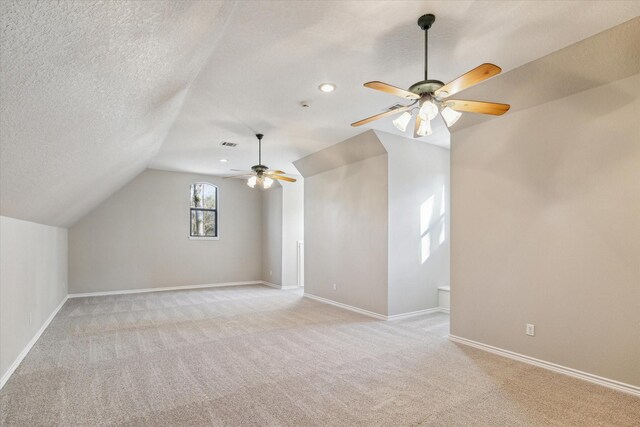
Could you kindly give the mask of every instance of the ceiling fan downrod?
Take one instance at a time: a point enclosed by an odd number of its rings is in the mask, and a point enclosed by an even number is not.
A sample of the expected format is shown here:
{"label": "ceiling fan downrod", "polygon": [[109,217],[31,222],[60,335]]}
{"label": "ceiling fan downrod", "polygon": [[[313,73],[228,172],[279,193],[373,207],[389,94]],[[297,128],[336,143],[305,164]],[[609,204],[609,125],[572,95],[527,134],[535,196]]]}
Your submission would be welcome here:
{"label": "ceiling fan downrod", "polygon": [[425,81],[428,80],[428,31],[431,27],[435,20],[435,15],[431,14],[425,14],[420,17],[417,22],[419,26],[425,33],[425,54],[424,73],[424,77]]}
{"label": "ceiling fan downrod", "polygon": [[261,165],[262,165],[261,158],[261,142],[264,135],[259,133],[260,134],[256,134],[256,136],[259,141],[259,160],[258,164]]}

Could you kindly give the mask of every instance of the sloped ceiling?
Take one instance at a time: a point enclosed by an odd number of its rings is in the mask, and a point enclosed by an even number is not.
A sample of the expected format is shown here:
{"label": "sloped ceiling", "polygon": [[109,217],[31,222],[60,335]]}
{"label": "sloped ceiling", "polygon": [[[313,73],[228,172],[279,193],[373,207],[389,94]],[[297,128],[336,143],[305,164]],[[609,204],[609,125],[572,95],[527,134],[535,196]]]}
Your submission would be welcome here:
{"label": "sloped ceiling", "polygon": [[1,25],[0,74],[0,207],[2,215],[52,225],[68,226],[146,168],[158,150],[167,131],[176,117],[188,89],[217,43],[233,5],[220,2],[152,1],[4,1],[0,2]]}
{"label": "sloped ceiling", "polygon": [[[348,123],[382,111],[399,99],[363,88],[361,83],[377,79],[405,88],[423,77],[423,35],[415,23],[420,14],[431,12],[438,16],[430,35],[430,76],[447,82],[483,62],[494,62],[507,71],[639,15],[640,2],[614,1],[521,1],[517,2],[479,1],[260,1],[229,3],[206,1],[91,1],[40,2],[4,0],[0,2],[0,214],[47,224],[69,226],[147,167],[207,174],[229,174],[231,168],[245,169],[258,162],[255,131],[266,133],[263,157],[268,166],[294,171],[293,161],[371,128],[396,133],[388,119],[360,128],[351,128]],[[448,144],[448,131],[438,122],[434,135],[423,140],[442,145]],[[321,94],[316,87],[327,80],[339,88],[332,94]],[[240,144],[233,150],[219,146],[226,139]],[[301,108],[300,101],[310,101],[310,108]]]}
{"label": "sloped ceiling", "polygon": [[[292,171],[291,162],[370,129],[399,134],[388,118],[357,128],[350,127],[350,123],[380,112],[402,99],[364,88],[363,82],[379,80],[404,88],[423,78],[424,35],[416,23],[419,16],[429,12],[436,14],[436,21],[429,33],[429,76],[446,82],[484,62],[492,62],[501,66],[505,72],[633,18],[640,13],[640,2],[594,1],[360,1],[240,2],[234,12],[218,48],[192,88],[158,155],[150,165],[154,168],[225,175],[231,168],[244,169],[257,163],[257,145],[253,132],[265,133],[263,160],[270,167]],[[420,140],[448,146],[449,133],[439,121],[433,135]],[[337,84],[337,90],[330,94],[321,93],[316,87],[326,81]],[[224,139],[240,144],[232,149],[219,146]],[[310,108],[301,108],[300,101],[310,101]],[[508,102],[507,96],[490,99]],[[230,161],[221,164],[220,157]]]}

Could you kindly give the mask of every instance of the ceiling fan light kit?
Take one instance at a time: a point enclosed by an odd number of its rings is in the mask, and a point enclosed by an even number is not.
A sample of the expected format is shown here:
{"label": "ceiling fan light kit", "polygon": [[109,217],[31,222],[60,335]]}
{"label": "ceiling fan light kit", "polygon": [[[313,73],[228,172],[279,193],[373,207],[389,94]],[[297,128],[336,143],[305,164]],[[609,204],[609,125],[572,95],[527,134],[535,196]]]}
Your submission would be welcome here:
{"label": "ceiling fan light kit", "polygon": [[259,144],[259,160],[258,164],[251,167],[251,171],[241,171],[232,169],[232,171],[244,172],[244,173],[237,175],[226,177],[223,179],[234,178],[241,178],[248,177],[247,181],[247,185],[252,188],[268,189],[272,186],[275,180],[291,182],[296,182],[296,179],[285,176],[286,172],[279,170],[270,170],[267,166],[262,164],[261,152],[262,140],[264,136],[263,134],[256,134]]}
{"label": "ceiling fan light kit", "polygon": [[363,85],[368,88],[385,92],[412,101],[410,105],[401,105],[384,112],[353,123],[350,126],[360,126],[382,118],[402,113],[399,117],[393,120],[394,127],[404,133],[415,111],[417,111],[414,132],[414,138],[432,134],[431,122],[440,112],[448,128],[454,125],[464,112],[494,115],[502,115],[511,107],[507,104],[494,103],[479,101],[457,100],[447,99],[448,97],[477,84],[500,73],[501,68],[493,64],[486,63],[479,66],[446,84],[441,81],[428,78],[428,31],[435,21],[435,16],[431,14],[425,14],[418,19],[418,25],[425,33],[425,47],[424,80],[413,84],[406,90],[378,81],[367,82]]}

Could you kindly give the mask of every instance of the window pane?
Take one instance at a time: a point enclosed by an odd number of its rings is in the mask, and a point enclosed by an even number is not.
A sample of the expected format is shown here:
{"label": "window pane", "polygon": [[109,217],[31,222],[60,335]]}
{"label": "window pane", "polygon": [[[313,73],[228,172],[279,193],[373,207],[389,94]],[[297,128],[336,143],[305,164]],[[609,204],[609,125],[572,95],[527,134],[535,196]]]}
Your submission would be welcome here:
{"label": "window pane", "polygon": [[194,208],[199,208],[203,207],[203,184],[193,184],[191,187],[191,207]]}
{"label": "window pane", "polygon": [[191,235],[199,237],[216,237],[216,213],[211,211],[191,210]]}
{"label": "window pane", "polygon": [[209,185],[205,184],[204,187],[204,207],[208,209],[216,209],[216,189],[213,185]]}
{"label": "window pane", "polygon": [[204,211],[204,219],[203,223],[204,231],[204,236],[215,237],[216,235],[216,217],[215,212]]}

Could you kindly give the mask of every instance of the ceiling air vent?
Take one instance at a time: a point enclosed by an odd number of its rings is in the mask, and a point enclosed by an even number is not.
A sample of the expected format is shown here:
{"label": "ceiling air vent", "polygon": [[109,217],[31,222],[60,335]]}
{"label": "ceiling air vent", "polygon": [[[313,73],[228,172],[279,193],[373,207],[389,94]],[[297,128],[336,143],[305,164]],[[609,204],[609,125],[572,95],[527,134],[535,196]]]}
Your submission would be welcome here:
{"label": "ceiling air vent", "polygon": [[225,141],[220,145],[228,147],[235,147],[239,144]]}

